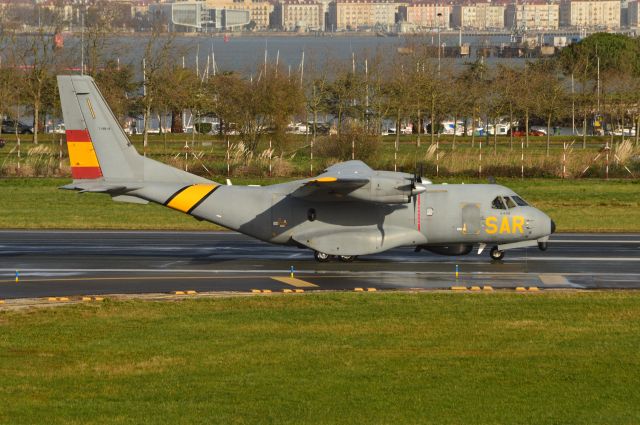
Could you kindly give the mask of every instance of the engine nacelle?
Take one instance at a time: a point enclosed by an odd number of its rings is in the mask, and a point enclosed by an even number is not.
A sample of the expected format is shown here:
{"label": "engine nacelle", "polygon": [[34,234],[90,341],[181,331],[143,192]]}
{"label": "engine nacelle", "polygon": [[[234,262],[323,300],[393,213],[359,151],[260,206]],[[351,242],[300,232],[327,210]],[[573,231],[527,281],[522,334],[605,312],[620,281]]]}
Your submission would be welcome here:
{"label": "engine nacelle", "polygon": [[454,256],[466,255],[470,253],[473,249],[473,245],[465,244],[452,244],[450,245],[424,246],[419,246],[420,249],[424,249],[431,252],[441,255]]}
{"label": "engine nacelle", "polygon": [[370,183],[363,187],[350,192],[348,196],[354,199],[389,204],[406,203],[410,203],[413,195],[414,196],[427,190],[422,184],[417,184],[411,180],[412,176],[408,174],[401,178],[386,176],[385,175],[372,177]]}

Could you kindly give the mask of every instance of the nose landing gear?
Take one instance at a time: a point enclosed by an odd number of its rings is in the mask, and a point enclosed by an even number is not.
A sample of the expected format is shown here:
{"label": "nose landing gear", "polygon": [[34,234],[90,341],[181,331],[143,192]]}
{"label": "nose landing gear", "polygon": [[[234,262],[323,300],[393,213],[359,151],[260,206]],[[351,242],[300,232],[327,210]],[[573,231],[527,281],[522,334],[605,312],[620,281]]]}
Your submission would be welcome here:
{"label": "nose landing gear", "polygon": [[505,251],[500,251],[497,246],[495,246],[491,248],[490,252],[490,256],[492,260],[499,260],[503,259],[505,253],[503,252]]}

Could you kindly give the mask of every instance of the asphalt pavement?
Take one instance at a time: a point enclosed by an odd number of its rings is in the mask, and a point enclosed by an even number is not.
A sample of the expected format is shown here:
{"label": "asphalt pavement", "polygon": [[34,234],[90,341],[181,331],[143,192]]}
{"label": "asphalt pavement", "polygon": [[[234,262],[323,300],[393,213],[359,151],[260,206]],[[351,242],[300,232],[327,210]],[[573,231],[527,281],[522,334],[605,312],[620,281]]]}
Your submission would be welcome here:
{"label": "asphalt pavement", "polygon": [[[423,251],[417,253],[409,248],[394,249],[381,254],[361,257],[350,263],[339,262],[316,263],[311,251],[267,244],[233,232],[149,232],[127,231],[0,231],[0,299],[112,294],[161,293],[179,290],[248,292],[254,290],[353,290],[357,288],[374,288],[380,290],[419,289],[445,289],[454,286],[490,286],[496,289],[534,286],[541,288],[640,288],[640,234],[553,234],[546,252],[531,248],[507,251],[503,261],[490,261],[487,248],[480,256],[475,251],[463,257],[447,257]],[[456,279],[456,264],[460,273]],[[291,267],[295,269],[291,280]]]}

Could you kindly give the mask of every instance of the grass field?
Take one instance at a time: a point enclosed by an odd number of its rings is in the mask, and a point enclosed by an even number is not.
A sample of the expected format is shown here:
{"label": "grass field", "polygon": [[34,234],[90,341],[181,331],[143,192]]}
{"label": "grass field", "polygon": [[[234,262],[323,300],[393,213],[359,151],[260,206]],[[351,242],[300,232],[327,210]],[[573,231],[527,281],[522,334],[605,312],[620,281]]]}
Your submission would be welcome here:
{"label": "grass field", "polygon": [[286,296],[184,300],[179,302],[107,301],[99,305],[82,305],[0,313],[0,422],[9,424],[108,423],[333,424],[640,424],[640,292],[614,292],[515,294],[378,293],[374,294],[341,293]]}
{"label": "grass field", "polygon": [[[355,144],[353,153],[349,139],[338,143],[322,137],[316,141],[311,162],[311,138],[304,135],[289,135],[283,140],[270,140],[268,135],[263,138],[255,152],[247,157],[242,149],[239,136],[230,136],[228,151],[226,140],[219,136],[209,135],[172,134],[166,135],[150,135],[146,153],[150,157],[204,176],[227,173],[227,154],[230,159],[229,172],[234,176],[308,176],[312,162],[315,171],[339,161],[353,158],[363,160],[376,169],[414,171],[418,163],[423,165],[427,176],[461,176],[476,177],[480,176],[511,177],[532,177],[545,178],[562,177],[563,167],[566,178],[605,178],[605,156],[602,150],[608,143],[610,147],[609,176],[619,178],[636,178],[640,173],[640,148],[633,139],[628,141],[627,149],[623,149],[618,138],[612,140],[608,137],[589,137],[586,149],[582,149],[581,140],[566,136],[553,136],[547,155],[545,137],[532,137],[529,146],[520,145],[525,141],[515,138],[511,147],[509,137],[498,137],[495,147],[493,138],[476,137],[473,142],[470,137],[457,138],[454,149],[452,136],[440,136],[436,147],[428,136],[422,135],[420,147],[417,146],[417,135],[402,136],[396,153],[394,136],[386,136],[373,143]],[[20,150],[14,135],[1,135],[7,142],[5,147],[0,149],[0,176],[45,177],[68,177],[70,173],[68,153],[62,135],[43,135],[38,145],[33,145],[32,136],[21,136]],[[143,152],[142,136],[132,136],[131,140],[139,152]],[[272,156],[272,173],[269,172],[269,160]]]}
{"label": "grass field", "polygon": [[[211,230],[220,228],[212,224],[198,221],[188,216],[157,205],[137,205],[112,202],[108,196],[97,194],[80,194],[56,188],[71,181],[67,179],[14,178],[0,180],[0,228],[24,229],[29,228],[56,229],[162,229]],[[499,179],[499,183],[509,186],[526,199],[550,215],[555,221],[560,232],[576,231],[597,232],[636,232],[640,231],[640,180],[611,180],[607,181],[594,179],[576,180],[534,179]],[[269,184],[283,179],[233,179],[238,184],[252,183]],[[446,179],[449,183],[473,183],[478,179]],[[218,177],[217,181],[224,181],[224,177]]]}

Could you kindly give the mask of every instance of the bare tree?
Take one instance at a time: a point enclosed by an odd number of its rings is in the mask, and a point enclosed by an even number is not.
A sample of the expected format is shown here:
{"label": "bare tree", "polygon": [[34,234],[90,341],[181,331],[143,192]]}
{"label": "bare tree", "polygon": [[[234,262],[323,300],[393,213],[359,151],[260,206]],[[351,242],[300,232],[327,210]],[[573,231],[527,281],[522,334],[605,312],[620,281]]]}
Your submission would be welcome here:
{"label": "bare tree", "polygon": [[149,122],[152,111],[162,92],[165,81],[166,70],[171,66],[171,60],[174,40],[173,36],[162,35],[160,25],[156,24],[145,46],[142,64],[142,73],[143,77],[142,86],[142,95],[140,102],[142,107],[144,124],[143,129],[143,148],[145,155],[148,145],[148,140]]}
{"label": "bare tree", "polygon": [[37,145],[38,139],[41,113],[47,90],[51,90],[55,85],[54,79],[56,59],[52,37],[41,30],[27,38],[13,36],[11,40],[11,50],[12,62],[20,71],[17,78],[21,78],[26,102],[31,106],[34,118],[34,127],[33,142]]}
{"label": "bare tree", "polygon": [[566,113],[569,102],[569,97],[563,83],[559,78],[556,70],[551,62],[541,62],[532,68],[531,72],[528,77],[532,87],[531,98],[536,102],[535,109],[536,114],[545,119],[547,126],[546,149],[546,155],[548,156],[550,152],[550,141],[552,120],[560,118]]}

